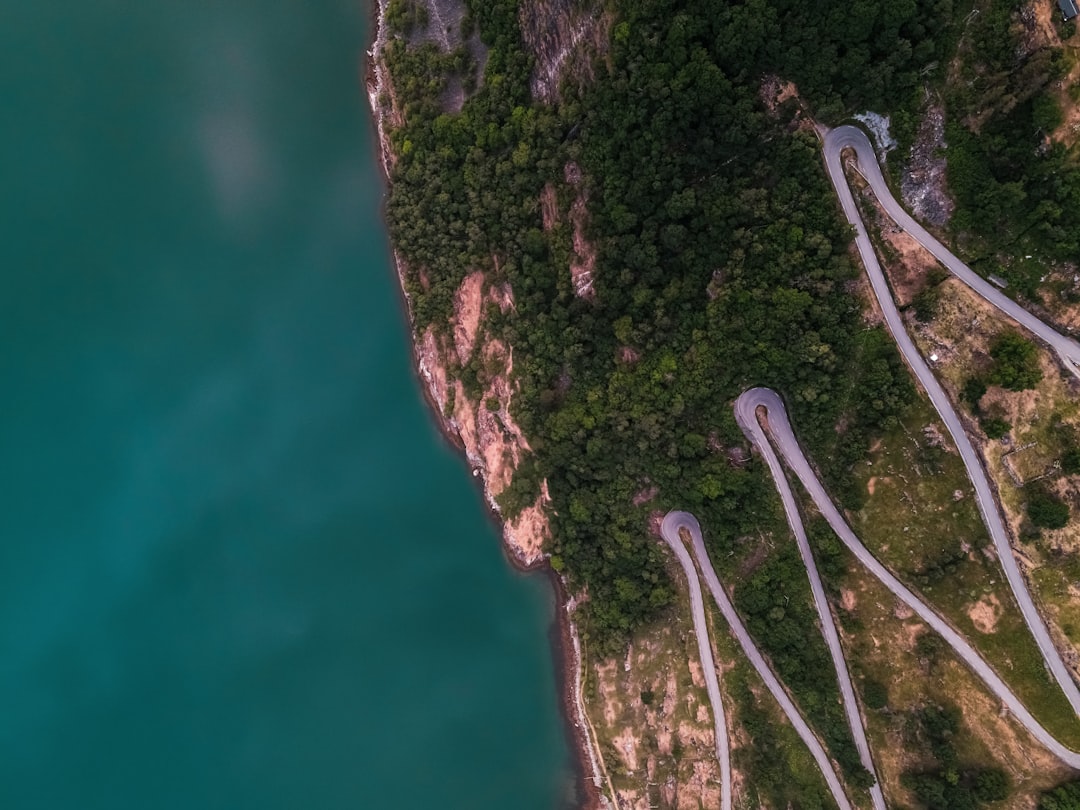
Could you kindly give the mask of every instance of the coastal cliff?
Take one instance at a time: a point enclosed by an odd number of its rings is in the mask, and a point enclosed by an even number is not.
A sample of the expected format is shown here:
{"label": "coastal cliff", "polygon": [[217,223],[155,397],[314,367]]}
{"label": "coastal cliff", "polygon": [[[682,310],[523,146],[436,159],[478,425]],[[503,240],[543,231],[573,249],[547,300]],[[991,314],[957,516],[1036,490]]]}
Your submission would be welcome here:
{"label": "coastal cliff", "polygon": [[[482,269],[469,271],[453,294],[453,316],[446,322],[417,329],[413,289],[425,290],[429,283],[422,267],[411,268],[395,248],[392,255],[411,326],[415,365],[426,397],[444,434],[463,453],[502,532],[505,551],[517,567],[528,570],[545,566],[554,575],[559,601],[558,617],[565,719],[579,767],[579,800],[584,810],[612,807],[600,788],[605,776],[582,697],[583,656],[579,630],[573,619],[576,600],[570,596],[566,579],[546,565],[545,542],[550,539],[551,500],[547,480],[541,480],[535,500],[507,517],[498,500],[533,449],[511,414],[511,404],[520,384],[514,379],[514,347],[493,335],[487,327],[489,313],[509,314],[515,311],[514,291],[509,281],[493,281]],[[377,131],[381,165],[390,183],[399,157],[389,134],[404,123],[404,113],[396,94],[385,53],[392,36],[388,19],[392,0],[377,0],[376,35],[368,57],[365,84]],[[602,27],[588,18],[571,26],[560,24],[536,32],[538,53],[552,52],[548,59],[539,61],[532,82],[538,93],[553,93],[563,62],[584,46],[583,37],[595,37]],[[478,81],[486,55],[476,35],[466,38],[442,26],[443,36],[414,32],[413,43],[428,41],[445,52],[464,44],[472,54]],[[420,10],[427,19],[451,16],[459,26],[464,6],[446,8],[439,0],[429,0]],[[484,383],[467,390],[462,371],[476,360],[485,368]],[[463,82],[455,82],[454,93],[441,99],[448,110],[459,110],[464,100]]]}
{"label": "coastal cliff", "polygon": [[[522,124],[510,137],[494,137],[489,123],[474,137],[490,146],[465,165],[440,163],[427,186],[411,193],[434,198],[426,216],[412,209],[397,222],[389,212],[396,270],[408,312],[417,370],[425,395],[445,435],[462,451],[501,530],[507,554],[517,567],[550,571],[559,595],[559,648],[566,724],[576,752],[582,808],[698,808],[717,804],[719,774],[701,665],[684,609],[657,625],[633,626],[626,617],[687,599],[681,587],[674,598],[655,571],[664,561],[656,529],[659,501],[669,490],[654,479],[646,453],[639,457],[649,475],[636,474],[620,487],[614,534],[607,526],[582,529],[601,560],[631,551],[644,561],[591,575],[555,536],[556,521],[580,524],[588,506],[564,479],[556,486],[532,467],[566,429],[559,425],[533,432],[515,414],[530,395],[550,412],[582,413],[569,403],[585,388],[581,368],[572,360],[582,340],[600,338],[577,327],[557,334],[551,343],[567,347],[537,386],[537,343],[522,323],[562,322],[561,306],[590,318],[611,304],[597,290],[605,280],[592,230],[600,193],[573,149],[530,153],[531,116],[553,118],[565,95],[586,91],[603,69],[613,33],[611,14],[591,12],[574,0],[518,6],[515,22],[526,57],[516,67],[528,103],[493,115],[501,131],[509,128],[500,115]],[[489,54],[474,31],[444,26],[447,19],[463,24],[461,11],[440,0],[424,0],[408,6],[380,0],[377,32],[368,67],[367,92],[378,130],[382,163],[393,192],[413,183],[422,132],[410,122],[448,130],[470,110],[463,95],[480,91]],[[527,171],[530,160],[543,165],[520,200],[502,200],[500,206],[520,202],[530,214],[519,242],[489,244],[472,255],[417,250],[415,232],[438,228],[445,232],[492,208],[491,185],[511,186],[513,171]],[[671,358],[645,345],[625,316],[603,330],[616,338],[607,356],[625,386],[645,390],[671,377]],[[759,723],[779,718],[764,692],[737,664],[730,643],[713,653],[727,673],[733,717]],[[466,211],[453,211],[455,200],[446,190],[458,176],[492,170],[492,184],[477,182]],[[536,243],[547,244],[544,301],[521,265],[542,252]],[[731,469],[728,449],[712,434],[708,454],[722,472]],[[741,733],[732,743],[738,755],[772,742]],[[395,69],[427,78],[421,89],[394,82]],[[612,645],[607,624],[617,627],[630,646]],[[736,763],[736,778],[749,788],[753,776]],[[444,240],[429,233],[429,241],[455,245],[471,236]],[[665,418],[679,422],[679,405],[670,404]],[[596,405],[582,420],[601,419],[603,409]],[[508,70],[492,80],[502,85],[514,78]],[[574,138],[571,124],[563,143]]]}
{"label": "coastal cliff", "polygon": [[[502,530],[508,555],[518,566],[550,569],[560,587],[568,726],[578,746],[587,804],[624,808],[716,806],[717,761],[703,671],[687,620],[687,588],[655,530],[668,509],[690,509],[701,522],[709,551],[751,633],[847,777],[858,786],[866,777],[845,722],[807,581],[771,487],[732,415],[731,403],[749,384],[766,382],[784,394],[803,444],[838,500],[856,509],[875,489],[852,480],[888,425],[908,424],[918,407],[903,363],[881,325],[867,324],[857,298],[849,232],[838,215],[809,116],[834,122],[864,103],[891,109],[860,60],[896,58],[895,75],[920,82],[929,46],[909,58],[902,33],[886,19],[872,49],[851,48],[867,35],[831,27],[818,32],[836,47],[806,51],[797,40],[817,12],[765,3],[750,14],[690,0],[594,9],[581,0],[524,4],[510,0],[455,5],[456,0],[384,0],[368,84],[390,188],[386,212],[423,387],[448,437],[461,448]],[[770,695],[725,632],[710,632],[729,721],[733,786],[741,807],[826,806],[824,781]],[[888,662],[874,661],[878,676],[855,685],[902,711],[870,718],[874,734],[893,734],[892,721],[919,728],[921,704],[939,697],[934,672],[908,675],[909,697],[881,697]],[[902,779],[925,753],[923,744],[908,761],[890,763],[883,778],[910,803]],[[845,616],[862,604],[876,605],[836,567],[828,576],[856,596],[833,606]],[[965,752],[981,767],[993,767],[993,751]],[[829,55],[838,49],[854,56],[841,65]],[[931,11],[909,13],[920,26]]]}
{"label": "coastal cliff", "polygon": [[[483,489],[486,503],[497,516],[504,517],[497,497],[506,489],[525,456],[533,452],[511,413],[511,402],[517,387],[513,380],[513,348],[490,334],[485,327],[486,309],[492,305],[504,314],[514,308],[514,293],[509,284],[491,285],[482,270],[474,270],[466,276],[453,295],[453,316],[448,323],[428,326],[414,335],[414,356],[427,395],[445,434],[463,451]],[[377,33],[370,57],[367,86],[369,101],[377,124],[382,164],[389,180],[398,157],[388,133],[403,122],[403,112],[397,100],[384,55],[390,36],[387,18],[390,0],[379,0]],[[550,499],[546,482],[541,482],[540,491],[533,502],[501,522],[506,550],[521,567],[530,568],[542,563],[544,542],[551,534],[547,509]],[[410,268],[395,250],[394,259],[412,324],[416,325],[410,282],[415,281],[423,288],[427,283],[423,268]],[[461,373],[476,357],[487,371],[485,384],[470,396]],[[434,2],[428,4],[430,19],[451,15],[460,20],[461,10],[442,8]],[[447,36],[436,46],[449,49],[455,42]],[[469,45],[476,53],[481,47],[475,38]],[[460,101],[451,101],[449,107],[460,107]]]}

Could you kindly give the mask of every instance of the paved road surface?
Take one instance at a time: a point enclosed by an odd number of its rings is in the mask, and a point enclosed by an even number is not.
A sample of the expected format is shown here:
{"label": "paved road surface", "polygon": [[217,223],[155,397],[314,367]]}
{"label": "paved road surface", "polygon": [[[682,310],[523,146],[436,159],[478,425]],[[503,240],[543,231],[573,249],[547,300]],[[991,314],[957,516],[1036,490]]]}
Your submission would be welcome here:
{"label": "paved road surface", "polygon": [[[855,535],[829,497],[794,436],[782,400],[773,390],[755,387],[743,393],[736,402],[736,419],[749,438],[767,458],[771,450],[769,439],[755,417],[758,408],[766,409],[770,434],[777,451],[806,488],[818,509],[841,540],[864,566],[940,635],[1034,737],[1065,763],[1074,768],[1080,768],[1080,755],[1061,744],[1033,717],[1023,704],[987,663],[961,635],[881,564]],[[785,509],[793,528],[802,523],[785,476],[777,474],[780,466],[769,463],[770,468],[785,503]],[[811,576],[817,578],[816,567]]]}
{"label": "paved road surface", "polygon": [[[887,213],[964,283],[1053,348],[1066,368],[1080,377],[1080,344],[1051,328],[976,274],[909,216],[889,192],[869,140],[861,130],[846,125],[825,133],[824,151],[827,169],[848,221],[856,229],[856,243],[888,326],[903,356],[923,386],[955,442],[974,487],[977,504],[1017,602],[1047,666],[1076,713],[1080,716],[1080,691],[1054,645],[1020,573],[985,471],[951,403],[907,334],[843,172],[840,157],[843,148],[854,149],[863,175]],[[826,642],[834,662],[848,719],[864,766],[875,772],[842,650],[793,493],[773,447],[757,419],[758,408],[764,409],[776,449],[806,488],[822,515],[853,554],[893,593],[935,630],[1033,736],[1068,766],[1080,769],[1080,754],[1065,747],[1042,726],[967,640],[877,561],[849,527],[819,481],[796,440],[781,399],[770,389],[756,388],[744,392],[736,402],[735,413],[739,425],[765,459],[779,491],[808,574]],[[717,756],[721,766],[723,810],[731,808],[730,756],[724,714],[707,632],[700,586],[691,559],[679,535],[680,528],[688,531],[702,576],[743,651],[812,754],[841,810],[852,807],[825,751],[758,650],[719,581],[705,547],[697,519],[688,512],[672,511],[663,519],[661,533],[683,566],[690,589],[694,625],[716,727]],[[879,781],[871,791],[876,810],[885,808]]]}
{"label": "paved road surface", "polygon": [[890,195],[869,142],[860,130],[846,125],[830,131],[825,136],[824,151],[827,169],[847,219],[856,228],[856,243],[887,325],[903,356],[923,386],[958,448],[973,485],[977,504],[1017,603],[1048,668],[1066,695],[1074,712],[1080,715],[1080,690],[1056,648],[1032,599],[1013,555],[1008,533],[995,503],[990,483],[979,458],[946,394],[919,353],[906,331],[843,173],[840,156],[844,148],[853,148],[858,156],[861,170],[889,214],[954,273],[989,301],[1020,322],[1056,349],[1067,367],[1075,369],[1080,358],[1080,346],[1055,332],[976,275],[915,222]]}
{"label": "paved road surface", "polygon": [[[708,587],[744,653],[780,706],[800,737],[808,747],[838,805],[841,810],[853,810],[825,750],[787,694],[755,645],[718,579],[704,546],[699,523],[692,514],[674,510],[665,516],[661,528],[663,537],[676,553],[690,582],[694,583],[697,578],[679,534],[681,528],[689,532],[697,559]],[[699,645],[708,645],[708,639],[702,640],[703,625],[698,639]],[[699,626],[695,619],[695,630]]]}
{"label": "paved road surface", "polygon": [[761,431],[756,419],[756,403],[761,396],[756,392],[765,392],[769,389],[750,389],[737,400],[735,410],[736,420],[745,434],[758,448],[768,467],[781,496],[788,523],[794,533],[799,551],[807,571],[821,629],[834,665],[849,726],[863,765],[874,777],[876,782],[870,792],[875,810],[885,810],[886,806],[867,738],[850,676],[837,630],[794,495],[779,460],[768,442],[759,440]]}
{"label": "paved road surface", "polygon": [[692,559],[679,536],[677,526],[674,530],[666,517],[662,527],[662,534],[682,566],[689,586],[691,601],[691,611],[706,687],[713,711],[716,741],[716,750],[721,773],[721,810],[732,810],[732,791],[729,741],[717,674],[709,639],[700,584]]}
{"label": "paved road surface", "polygon": [[858,214],[853,201],[850,209],[844,198],[847,187],[840,164],[840,152],[846,148],[853,149],[857,155],[859,168],[881,205],[892,219],[933,255],[952,273],[985,299],[1053,348],[1067,369],[1080,376],[1080,344],[1049,326],[1007,296],[968,267],[910,216],[893,196],[883,176],[872,145],[863,131],[853,126],[841,126],[826,133],[824,149],[831,179],[840,197],[849,220],[853,223]]}

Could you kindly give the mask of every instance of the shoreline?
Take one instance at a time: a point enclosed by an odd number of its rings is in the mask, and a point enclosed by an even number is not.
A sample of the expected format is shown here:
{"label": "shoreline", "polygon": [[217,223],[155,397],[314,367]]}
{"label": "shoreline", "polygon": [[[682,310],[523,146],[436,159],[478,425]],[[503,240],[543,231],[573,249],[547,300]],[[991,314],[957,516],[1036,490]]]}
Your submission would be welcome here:
{"label": "shoreline", "polygon": [[[483,471],[469,463],[461,437],[442,413],[424,376],[415,335],[412,328],[412,305],[406,290],[401,261],[390,237],[388,228],[384,227],[409,344],[412,350],[412,372],[439,434],[464,464],[479,491],[488,518],[498,531],[500,548],[511,569],[520,574],[543,574],[551,584],[555,601],[555,613],[548,633],[555,673],[561,719],[569,750],[574,787],[573,807],[577,810],[598,810],[611,806],[600,788],[601,780],[594,743],[588,732],[580,686],[583,665],[578,629],[571,616],[574,605],[563,578],[549,565],[546,556],[532,562],[524,561],[504,539],[502,514],[488,496]],[[385,128],[384,112],[380,99],[388,81],[379,58],[385,39],[384,17],[386,0],[371,0],[368,17],[373,33],[370,50],[365,51],[360,78],[367,96],[375,131],[376,156],[382,168],[384,187],[382,209],[385,227],[385,196],[389,188],[392,152]]]}

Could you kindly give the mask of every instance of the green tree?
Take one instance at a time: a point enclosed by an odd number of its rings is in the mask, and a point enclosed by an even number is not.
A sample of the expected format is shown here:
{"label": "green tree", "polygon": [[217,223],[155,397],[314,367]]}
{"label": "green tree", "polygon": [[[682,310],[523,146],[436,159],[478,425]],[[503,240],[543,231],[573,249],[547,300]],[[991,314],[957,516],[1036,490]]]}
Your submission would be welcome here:
{"label": "green tree", "polygon": [[1080,810],[1080,781],[1073,781],[1059,786],[1048,792],[1043,794],[1039,806],[1039,810]]}
{"label": "green tree", "polygon": [[988,379],[992,383],[1014,391],[1018,391],[1032,388],[1042,380],[1042,372],[1039,364],[1037,348],[1033,343],[1014,331],[1007,331],[999,336],[990,349],[990,353],[995,362]]}
{"label": "green tree", "polygon": [[1061,467],[1063,472],[1069,475],[1075,475],[1080,474],[1080,448],[1074,446],[1067,449],[1064,453],[1061,460]]}
{"label": "green tree", "polygon": [[992,416],[986,416],[980,420],[980,425],[989,439],[999,439],[1007,434],[1010,429],[1009,423],[1000,418]]}
{"label": "green tree", "polygon": [[1026,511],[1033,524],[1041,528],[1052,529],[1061,529],[1068,523],[1070,511],[1067,504],[1044,487],[1035,487],[1028,497]]}

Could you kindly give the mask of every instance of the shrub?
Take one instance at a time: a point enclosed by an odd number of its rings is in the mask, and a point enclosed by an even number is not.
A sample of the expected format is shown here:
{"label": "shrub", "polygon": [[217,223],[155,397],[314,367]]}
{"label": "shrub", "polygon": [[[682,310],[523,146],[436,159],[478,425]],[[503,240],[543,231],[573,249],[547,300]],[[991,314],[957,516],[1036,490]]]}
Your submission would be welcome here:
{"label": "shrub", "polygon": [[983,802],[1001,801],[1009,796],[1009,780],[1005,772],[997,768],[992,768],[980,772],[975,778],[973,792],[976,799]]}
{"label": "shrub", "polygon": [[981,377],[973,376],[967,380],[964,386],[962,394],[964,401],[968,403],[973,412],[978,412],[980,399],[985,395],[987,388],[987,384]]}
{"label": "shrub", "polygon": [[995,417],[986,417],[980,420],[980,425],[989,439],[999,439],[1008,433],[1010,429],[1009,423],[1002,419]]}
{"label": "shrub", "polygon": [[989,351],[996,363],[989,376],[989,382],[1013,391],[1019,391],[1032,388],[1042,380],[1042,372],[1039,365],[1037,349],[1034,343],[1022,337],[1019,333],[1009,331],[999,336]]}
{"label": "shrub", "polygon": [[888,689],[886,685],[880,681],[870,678],[865,678],[863,685],[863,695],[864,701],[868,709],[875,710],[879,710],[885,708],[888,704]]}
{"label": "shrub", "polygon": [[1080,780],[1062,785],[1043,795],[1039,805],[1039,810],[1080,810]]}
{"label": "shrub", "polygon": [[1073,475],[1080,474],[1080,448],[1074,447],[1070,447],[1064,454],[1061,460],[1061,467],[1063,472],[1069,475]]}
{"label": "shrub", "polygon": [[1033,524],[1041,528],[1052,529],[1061,529],[1068,523],[1069,515],[1069,508],[1067,504],[1048,490],[1044,488],[1036,488],[1029,497],[1027,504],[1027,514]]}

